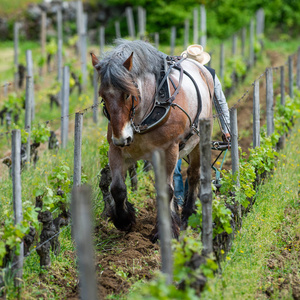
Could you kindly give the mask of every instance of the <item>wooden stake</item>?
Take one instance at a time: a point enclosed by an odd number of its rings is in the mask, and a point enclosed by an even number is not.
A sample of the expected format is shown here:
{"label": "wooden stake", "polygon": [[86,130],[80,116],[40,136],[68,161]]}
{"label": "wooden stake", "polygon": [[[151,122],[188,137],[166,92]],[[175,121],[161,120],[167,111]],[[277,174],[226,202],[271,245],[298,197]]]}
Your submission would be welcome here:
{"label": "wooden stake", "polygon": [[185,20],[184,33],[184,49],[187,49],[189,42],[189,19],[187,19]]}
{"label": "wooden stake", "polygon": [[270,136],[274,131],[274,111],[273,106],[274,102],[273,97],[274,99],[273,86],[273,73],[272,68],[267,68],[266,71],[266,108],[267,128],[267,135]]}
{"label": "wooden stake", "polygon": [[97,287],[95,269],[94,252],[93,237],[92,239],[93,229],[91,217],[92,213],[91,196],[91,189],[86,186],[82,186],[80,187],[74,187],[72,193],[71,211],[72,217],[72,230],[74,237],[78,259],[78,260],[80,291],[80,299],[85,300],[95,300],[100,299],[97,293]]}
{"label": "wooden stake", "polygon": [[200,7],[200,35],[201,33],[200,39],[200,43],[205,49],[207,41],[206,30],[206,12],[205,5],[201,4]]}
{"label": "wooden stake", "polygon": [[67,144],[68,138],[69,114],[69,83],[70,79],[69,68],[68,66],[65,66],[63,70],[63,79],[62,96],[63,102],[62,100],[61,120],[61,144],[63,149],[66,148]]}
{"label": "wooden stake", "polygon": [[160,244],[161,255],[162,265],[162,272],[166,274],[167,280],[167,284],[171,284],[173,279],[173,261],[171,243],[171,220],[169,199],[169,195],[167,189],[167,184],[166,167],[165,156],[164,152],[160,151],[155,151],[152,156],[153,164],[155,175],[155,185],[157,194],[157,198],[156,202],[157,204],[158,224]]}
{"label": "wooden stake", "polygon": [[253,148],[259,147],[260,145],[260,108],[259,89],[259,80],[256,80],[254,83],[253,96]]}
{"label": "wooden stake", "polygon": [[193,11],[193,42],[194,44],[198,44],[198,10],[196,7]]}
{"label": "wooden stake", "polygon": [[177,27],[173,26],[171,28],[171,46],[170,55],[174,55],[175,46],[176,36],[176,28]]}
{"label": "wooden stake", "polygon": [[31,114],[32,108],[31,110],[32,98],[32,86],[33,78],[29,76],[26,76],[26,85],[25,104],[25,127],[28,134],[26,146],[27,162],[29,165],[30,161],[30,146],[31,128]]}
{"label": "wooden stake", "polygon": [[94,96],[93,105],[94,103],[93,114],[93,121],[96,125],[98,122],[98,74],[96,70],[94,70],[93,77]]}
{"label": "wooden stake", "polygon": [[288,59],[288,74],[289,78],[288,76],[289,82],[289,95],[292,99],[294,97],[293,88],[293,56],[289,56]]}
{"label": "wooden stake", "polygon": [[212,215],[212,204],[211,169],[211,120],[201,118],[200,121],[200,163],[200,198],[202,205],[202,238],[203,248],[202,255],[207,256],[213,253],[213,233],[212,222],[213,224]]}
{"label": "wooden stake", "polygon": [[81,184],[81,155],[82,137],[83,117],[83,113],[76,113],[75,116],[75,126],[74,147],[74,168],[73,181],[73,185],[74,187],[82,185]]}
{"label": "wooden stake", "polygon": [[[14,225],[16,225],[23,221],[22,207],[21,184],[21,134],[20,130],[12,130],[12,171],[13,195],[13,199],[14,219]],[[20,294],[20,288],[22,283],[23,269],[23,258],[24,260],[23,254],[24,250],[23,247],[23,243],[21,240],[20,245],[20,254],[14,258],[14,279],[15,285],[18,289]]]}

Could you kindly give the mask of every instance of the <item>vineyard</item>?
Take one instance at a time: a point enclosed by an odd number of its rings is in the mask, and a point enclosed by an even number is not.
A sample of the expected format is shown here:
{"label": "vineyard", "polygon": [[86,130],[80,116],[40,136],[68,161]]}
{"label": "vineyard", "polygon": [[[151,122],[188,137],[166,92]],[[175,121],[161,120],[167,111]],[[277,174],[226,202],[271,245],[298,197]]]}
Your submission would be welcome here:
{"label": "vineyard", "polygon": [[[13,21],[7,41],[1,42],[0,76],[0,299],[268,299],[300,299],[300,229],[299,225],[300,149],[300,45],[298,39],[268,39],[264,10],[259,8],[248,23],[237,29],[230,38],[220,41],[207,30],[205,5],[193,7],[183,16],[187,18],[178,27],[178,20],[166,30],[151,32],[151,12],[142,7],[126,7],[120,16],[113,15],[106,28],[103,24],[96,28],[89,27],[88,1],[59,1],[52,4],[37,5],[35,19],[39,34],[28,41],[26,36],[34,33],[29,22],[22,19]],[[121,37],[129,40],[140,39],[149,41],[159,50],[169,55],[179,55],[192,43],[200,42],[211,55],[210,67],[214,68],[222,83],[230,111],[231,145],[227,155],[223,158],[216,149],[222,135],[217,119],[223,114],[216,108],[212,120],[200,119],[201,189],[194,212],[189,219],[187,229],[181,231],[178,239],[171,239],[170,210],[166,181],[164,156],[161,151],[154,152],[151,164],[141,159],[126,174],[127,200],[135,206],[136,222],[128,232],[116,229],[108,215],[111,175],[108,163],[107,121],[99,95],[99,75],[90,61],[90,51],[102,58],[115,46],[106,42]],[[159,226],[159,241],[153,242],[155,223]],[[184,161],[182,167],[184,180],[187,175],[188,162]],[[11,12],[10,4],[6,5],[7,12]],[[214,135],[210,136],[211,123]],[[216,169],[210,167],[214,160]]]}

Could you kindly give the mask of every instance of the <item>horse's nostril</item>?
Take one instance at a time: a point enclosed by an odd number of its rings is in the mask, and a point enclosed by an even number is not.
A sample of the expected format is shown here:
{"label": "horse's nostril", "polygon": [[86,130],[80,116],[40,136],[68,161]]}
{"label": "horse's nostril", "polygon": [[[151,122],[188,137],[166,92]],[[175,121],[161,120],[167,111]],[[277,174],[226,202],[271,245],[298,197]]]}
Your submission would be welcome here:
{"label": "horse's nostril", "polygon": [[128,137],[126,140],[126,145],[129,145],[132,141],[132,137]]}

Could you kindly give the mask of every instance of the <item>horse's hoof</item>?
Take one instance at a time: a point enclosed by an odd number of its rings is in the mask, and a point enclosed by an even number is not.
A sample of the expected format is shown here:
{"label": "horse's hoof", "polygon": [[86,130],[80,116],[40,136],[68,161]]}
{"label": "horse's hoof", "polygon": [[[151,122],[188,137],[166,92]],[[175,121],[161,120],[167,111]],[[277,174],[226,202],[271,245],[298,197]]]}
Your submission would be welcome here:
{"label": "horse's hoof", "polygon": [[154,234],[152,234],[152,235],[150,239],[150,240],[153,244],[157,242],[159,237],[158,236],[158,232]]}

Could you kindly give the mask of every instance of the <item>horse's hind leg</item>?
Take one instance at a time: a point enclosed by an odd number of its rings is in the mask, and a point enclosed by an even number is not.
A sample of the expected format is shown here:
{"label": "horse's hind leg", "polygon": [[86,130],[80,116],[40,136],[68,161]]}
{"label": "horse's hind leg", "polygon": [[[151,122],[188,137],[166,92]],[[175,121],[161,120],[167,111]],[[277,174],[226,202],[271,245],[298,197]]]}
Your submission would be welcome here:
{"label": "horse's hind leg", "polygon": [[110,216],[116,228],[123,231],[127,231],[131,229],[132,225],[136,223],[135,212],[133,205],[127,201],[127,188],[125,182],[125,175],[128,168],[124,163],[121,155],[120,154],[120,150],[113,146],[111,146],[109,152],[109,158],[110,166],[112,173],[112,181],[110,189],[114,202],[114,206]]}
{"label": "horse's hind leg", "polygon": [[185,199],[182,212],[181,221],[181,230],[185,230],[188,224],[188,219],[195,211],[195,202],[199,193],[200,183],[200,153],[199,148],[200,147],[196,146],[189,156],[190,158],[190,163],[187,171],[188,181],[188,191],[185,197]]}

